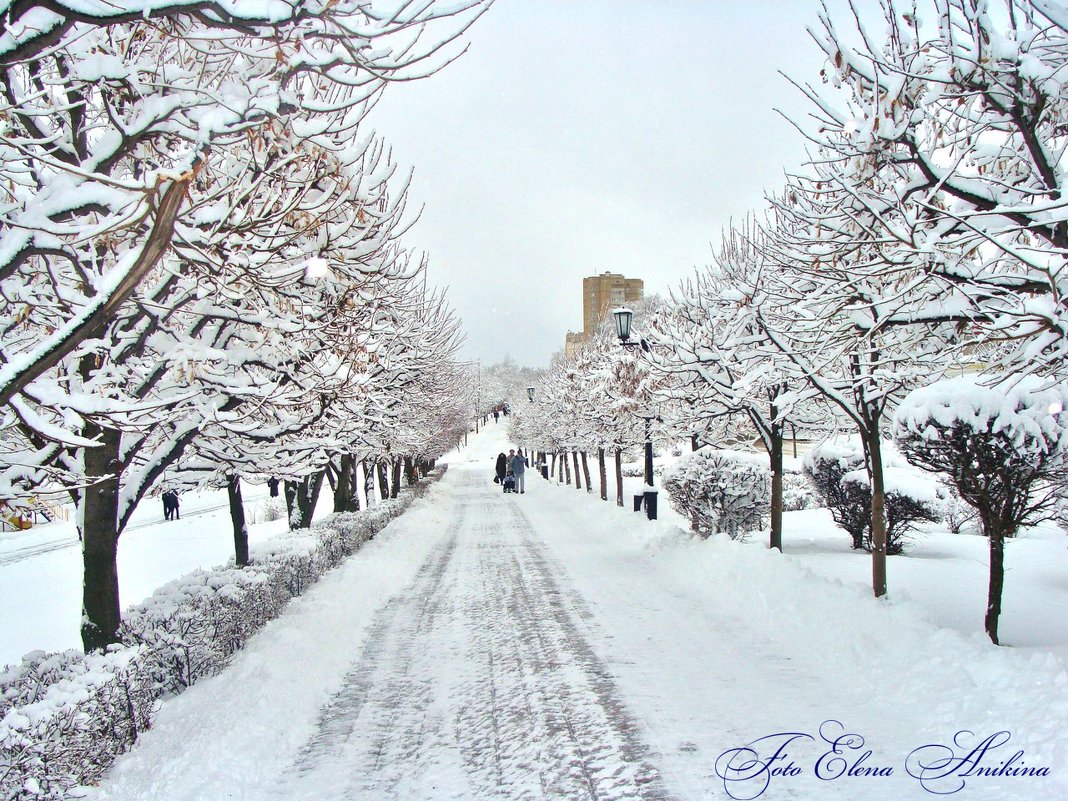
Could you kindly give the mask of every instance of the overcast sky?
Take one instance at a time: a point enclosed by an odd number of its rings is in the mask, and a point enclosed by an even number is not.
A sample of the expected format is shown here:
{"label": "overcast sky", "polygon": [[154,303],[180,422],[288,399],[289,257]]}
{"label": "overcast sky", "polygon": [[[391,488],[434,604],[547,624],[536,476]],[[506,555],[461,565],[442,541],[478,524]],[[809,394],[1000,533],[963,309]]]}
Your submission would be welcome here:
{"label": "overcast sky", "polygon": [[765,192],[782,186],[784,171],[798,168],[804,158],[804,141],[774,109],[796,116],[808,111],[804,99],[778,72],[817,82],[823,59],[805,29],[817,24],[817,0],[499,0],[468,34],[470,49],[461,59],[430,79],[390,87],[371,117],[372,124],[391,144],[398,163],[415,168],[410,205],[423,211],[406,242],[430,255],[430,282],[448,289],[448,299],[463,321],[467,336],[462,358],[494,363],[509,354],[522,365],[542,367],[564,343],[565,332],[582,328],[581,278],[608,270],[645,280],[646,293],[664,293],[707,262],[725,224],[760,206]]}

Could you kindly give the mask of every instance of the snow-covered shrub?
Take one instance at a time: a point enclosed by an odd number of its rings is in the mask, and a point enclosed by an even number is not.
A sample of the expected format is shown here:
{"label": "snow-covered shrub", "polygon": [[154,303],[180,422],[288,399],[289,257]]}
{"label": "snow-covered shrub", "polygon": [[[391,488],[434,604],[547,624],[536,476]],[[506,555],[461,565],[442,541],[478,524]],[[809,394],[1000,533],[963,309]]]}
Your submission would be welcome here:
{"label": "snow-covered shrub", "polygon": [[286,508],[284,499],[280,496],[266,498],[261,502],[254,505],[249,511],[248,518],[248,522],[253,524],[284,519],[286,515]]}
{"label": "snow-covered shrub", "polygon": [[21,664],[8,667],[1,678],[5,698],[18,701],[9,705],[0,723],[0,799],[65,799],[70,788],[96,782],[116,758],[130,748],[140,734],[149,727],[160,690],[155,683],[145,649],[114,646],[108,653],[87,655],[72,651],[51,655],[32,653]]}
{"label": "snow-covered shrub", "polygon": [[[871,550],[871,493],[862,446],[857,439],[844,441],[824,442],[814,447],[804,456],[803,469],[837,524],[850,535],[853,549]],[[919,522],[939,522],[942,518],[942,501],[933,482],[926,480],[902,460],[890,443],[886,441],[883,445],[883,464],[885,507],[887,520],[886,551],[888,555],[901,554],[908,540],[908,535]]]}
{"label": "snow-covered shrub", "polygon": [[196,571],[160,587],[147,599],[127,611],[120,633],[125,643],[145,646],[159,686],[167,693],[179,692],[204,677],[218,673],[256,630],[277,615],[292,595],[278,571],[256,566],[248,569],[220,568],[209,571]]}
{"label": "snow-covered shrub", "polygon": [[968,524],[974,523],[977,519],[977,514],[973,508],[963,501],[952,484],[942,481],[941,486],[944,491],[943,521],[950,532],[956,534],[961,533]]}
{"label": "snow-covered shrub", "polygon": [[0,675],[0,717],[12,706],[22,706],[39,700],[51,685],[84,672],[84,652],[71,649],[65,651],[50,653],[38,650],[25,655],[20,663],[8,666]]}
{"label": "snow-covered shrub", "polygon": [[803,472],[787,470],[783,472],[783,511],[795,511],[816,508],[822,505],[821,500],[812,483]]}
{"label": "snow-covered shrub", "polygon": [[681,459],[664,474],[663,484],[676,511],[690,520],[692,529],[702,537],[717,533],[726,533],[734,539],[744,539],[749,532],[761,528],[761,519],[769,513],[771,479],[770,472],[759,455],[732,451],[714,450],[707,446]]}
{"label": "snow-covered shrub", "polygon": [[[644,463],[632,464],[621,466],[621,475],[625,477],[636,478],[644,478],[645,472]],[[654,468],[653,470],[654,476],[662,475],[664,470],[661,464],[654,463]]]}
{"label": "snow-covered shrub", "polygon": [[863,468],[864,458],[858,444],[838,442],[824,442],[813,447],[804,457],[803,470],[822,500],[822,505],[829,509],[835,522],[851,536],[853,549],[859,549],[863,547],[866,532],[870,529],[870,501],[865,484],[843,481],[845,476]]}

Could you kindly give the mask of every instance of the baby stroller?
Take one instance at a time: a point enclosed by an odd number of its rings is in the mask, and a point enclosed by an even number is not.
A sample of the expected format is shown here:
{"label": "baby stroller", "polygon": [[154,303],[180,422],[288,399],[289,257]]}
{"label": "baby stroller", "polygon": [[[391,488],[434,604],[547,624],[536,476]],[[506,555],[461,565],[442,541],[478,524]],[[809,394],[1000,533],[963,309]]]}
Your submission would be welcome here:
{"label": "baby stroller", "polygon": [[503,492],[507,493],[509,492],[516,493],[516,481],[514,475],[511,473],[507,473],[502,482],[503,488]]}

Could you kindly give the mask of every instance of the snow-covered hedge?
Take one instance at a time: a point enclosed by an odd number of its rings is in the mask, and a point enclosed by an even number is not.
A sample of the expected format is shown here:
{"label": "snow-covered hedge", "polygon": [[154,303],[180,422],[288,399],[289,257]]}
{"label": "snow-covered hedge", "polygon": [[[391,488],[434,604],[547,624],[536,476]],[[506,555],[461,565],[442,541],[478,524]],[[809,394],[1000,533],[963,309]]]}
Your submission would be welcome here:
{"label": "snow-covered hedge", "polygon": [[[645,472],[644,463],[631,463],[621,467],[621,475],[625,477],[634,478],[645,478]],[[663,471],[663,466],[659,464],[654,463],[654,467],[653,472],[654,476],[662,475]]]}
{"label": "snow-covered hedge", "polygon": [[[824,442],[812,448],[804,457],[804,470],[837,524],[850,533],[853,549],[871,550],[871,493],[862,446],[858,438],[848,440]],[[886,546],[888,554],[900,554],[907,543],[909,534],[920,521],[937,522],[942,519],[943,501],[939,494],[940,486],[907,464],[889,441],[883,443],[883,462],[885,505],[887,524]]]}
{"label": "snow-covered hedge", "polygon": [[783,474],[783,511],[796,511],[821,507],[822,501],[811,481],[800,469],[792,469],[786,468]]}
{"label": "snow-covered hedge", "polygon": [[243,570],[230,565],[207,571],[196,571],[161,587],[145,601],[127,610],[121,632],[123,643],[100,655],[71,650],[50,654],[35,651],[0,674],[0,800],[60,801],[72,788],[96,782],[118,756],[127,750],[150,724],[158,698],[180,692],[202,678],[218,673],[258,629],[280,613],[285,604],[354,552],[407,507],[446,471],[442,466],[422,482],[362,512],[334,515],[309,529],[290,532],[253,547],[253,564]]}
{"label": "snow-covered hedge", "polygon": [[744,539],[750,531],[761,529],[762,518],[769,513],[771,477],[764,458],[755,454],[711,449],[708,445],[683,458],[664,473],[663,484],[676,511],[690,520],[692,529],[701,536],[706,538],[714,533],[727,533],[732,539]]}
{"label": "snow-covered hedge", "polygon": [[41,799],[55,801],[65,798],[67,789],[96,781],[117,757],[130,748],[141,732],[149,727],[156,702],[162,692],[154,680],[143,648],[118,646],[106,654],[86,654],[74,650],[51,654],[37,651],[26,656],[21,664],[8,667],[0,677],[3,699],[3,718],[0,722],[0,797],[7,799]]}

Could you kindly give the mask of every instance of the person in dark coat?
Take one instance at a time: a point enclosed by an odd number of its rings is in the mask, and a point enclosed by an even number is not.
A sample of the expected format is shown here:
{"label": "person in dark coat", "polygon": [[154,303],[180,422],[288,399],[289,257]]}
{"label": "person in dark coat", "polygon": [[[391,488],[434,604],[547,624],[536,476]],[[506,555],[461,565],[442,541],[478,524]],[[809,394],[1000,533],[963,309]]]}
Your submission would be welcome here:
{"label": "person in dark coat", "polygon": [[526,460],[522,453],[517,453],[514,451],[510,451],[510,459],[508,467],[515,477],[516,483],[516,491],[521,494],[525,493],[525,476]]}
{"label": "person in dark coat", "polygon": [[498,455],[496,462],[495,470],[497,481],[496,483],[502,483],[506,474],[507,462],[507,457],[503,452]]}
{"label": "person in dark coat", "polygon": [[172,490],[167,490],[162,496],[164,505],[165,519],[169,520],[174,519],[180,519],[178,495],[176,491]]}

